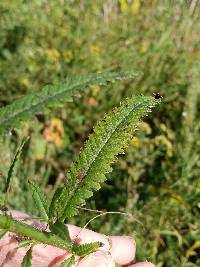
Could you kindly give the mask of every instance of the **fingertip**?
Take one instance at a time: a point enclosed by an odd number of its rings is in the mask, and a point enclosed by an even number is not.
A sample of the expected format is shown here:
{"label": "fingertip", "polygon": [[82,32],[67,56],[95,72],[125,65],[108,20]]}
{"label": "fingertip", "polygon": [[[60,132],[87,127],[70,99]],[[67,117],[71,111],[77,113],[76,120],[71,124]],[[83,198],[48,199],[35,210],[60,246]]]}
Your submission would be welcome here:
{"label": "fingertip", "polygon": [[130,237],[126,236],[111,236],[110,238],[112,243],[110,252],[112,256],[117,263],[121,265],[125,265],[128,264],[134,259],[136,251],[136,244],[134,240]]}
{"label": "fingertip", "polygon": [[113,259],[110,254],[102,251],[98,251],[93,253],[85,257],[78,263],[77,267],[89,267],[93,266],[104,267],[115,267],[115,263]]}
{"label": "fingertip", "polygon": [[146,262],[137,263],[130,266],[128,267],[157,267],[155,265],[151,263],[146,261]]}

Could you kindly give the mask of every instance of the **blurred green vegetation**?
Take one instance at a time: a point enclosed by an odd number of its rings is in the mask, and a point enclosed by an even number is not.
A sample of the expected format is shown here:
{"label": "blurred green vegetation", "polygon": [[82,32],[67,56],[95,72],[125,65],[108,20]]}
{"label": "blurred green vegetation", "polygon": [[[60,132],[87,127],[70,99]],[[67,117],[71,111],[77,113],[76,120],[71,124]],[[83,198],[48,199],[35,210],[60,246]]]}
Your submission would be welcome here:
{"label": "blurred green vegetation", "polygon": [[[62,182],[68,168],[92,129],[95,122],[114,106],[119,104],[122,98],[135,94],[143,94],[150,95],[154,92],[159,92],[165,99],[159,109],[154,111],[150,117],[144,119],[140,129],[131,143],[126,155],[120,157],[118,162],[114,165],[107,184],[87,204],[88,208],[101,210],[130,212],[134,214],[135,221],[119,215],[108,215],[92,222],[90,227],[103,233],[132,235],[136,240],[138,249],[137,260],[152,260],[159,267],[177,266],[186,267],[200,266],[200,120],[200,81],[200,39],[199,35],[200,23],[200,7],[198,1],[172,1],[166,0],[160,1],[124,0],[88,1],[62,0],[57,1],[35,0],[30,1],[14,0],[7,1],[1,0],[0,8],[0,106],[6,105],[29,92],[36,91],[46,84],[64,80],[74,75],[110,70],[138,70],[142,74],[135,80],[118,83],[106,87],[90,86],[83,95],[76,95],[73,102],[53,109],[47,114],[37,114],[35,120],[25,125],[23,129],[10,133],[0,144],[1,153],[0,158],[0,188],[3,188],[4,177],[22,136],[31,135],[30,139],[17,166],[9,200],[10,208],[37,214],[27,184],[28,178],[35,179],[50,196],[55,187]],[[80,215],[73,219],[71,223],[76,223],[82,226],[96,214],[80,210]]]}

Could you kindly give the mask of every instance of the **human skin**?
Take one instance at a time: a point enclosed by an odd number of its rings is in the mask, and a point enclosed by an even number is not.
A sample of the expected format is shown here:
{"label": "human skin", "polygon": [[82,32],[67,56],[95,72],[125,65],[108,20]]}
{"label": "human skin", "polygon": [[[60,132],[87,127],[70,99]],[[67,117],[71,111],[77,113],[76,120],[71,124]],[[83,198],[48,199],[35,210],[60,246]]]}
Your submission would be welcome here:
{"label": "human skin", "polygon": [[[98,241],[105,244],[97,251],[83,258],[76,257],[76,264],[73,266],[80,267],[114,267],[116,262],[117,263],[122,266],[131,267],[156,267],[152,263],[146,262],[131,264],[134,260],[136,251],[136,244],[134,240],[127,236],[106,236],[87,229],[82,229],[79,227],[72,225],[67,225],[69,230],[70,236],[73,241],[80,244]],[[39,244],[32,247],[32,267],[58,267],[63,261],[71,256],[71,254],[62,249],[47,245]],[[7,233],[0,241],[0,267],[16,267],[21,266],[22,260],[28,248],[17,248],[18,242],[13,233]],[[11,215],[18,220],[22,220],[31,217],[24,213],[16,211],[10,211]],[[42,223],[26,221],[27,223],[44,230],[47,227]]]}

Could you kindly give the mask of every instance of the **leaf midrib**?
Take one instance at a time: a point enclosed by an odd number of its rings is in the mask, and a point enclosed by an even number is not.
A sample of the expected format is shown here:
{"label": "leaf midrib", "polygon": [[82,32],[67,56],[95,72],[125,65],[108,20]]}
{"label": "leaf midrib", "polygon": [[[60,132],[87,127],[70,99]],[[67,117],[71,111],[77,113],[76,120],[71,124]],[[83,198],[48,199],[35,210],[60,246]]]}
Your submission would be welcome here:
{"label": "leaf midrib", "polygon": [[[134,108],[138,108],[139,106],[145,104],[143,103],[138,103],[134,105],[133,106],[129,113],[125,115],[124,116],[119,123],[113,130],[110,135],[109,135],[107,139],[103,144],[101,148],[96,154],[96,155],[90,165],[87,170],[87,174],[89,172],[92,167],[92,166],[98,157],[100,153],[104,148],[109,141],[113,135],[117,130],[120,126],[122,122],[127,118],[125,117],[128,117],[133,110]],[[74,188],[75,189],[71,191],[71,195],[72,195],[68,200],[66,207],[65,205],[65,209],[63,213],[64,214],[65,214],[68,207],[68,203],[70,203],[73,198],[75,194],[75,191],[79,189],[79,188],[82,184],[81,182],[77,184]],[[63,220],[67,217],[65,216],[63,216],[62,219]],[[84,175],[87,176],[87,175],[88,174]]]}
{"label": "leaf midrib", "polygon": [[[28,112],[36,108],[45,102],[45,103],[49,101],[54,98],[59,98],[62,94],[69,93],[74,89],[77,88],[84,86],[86,86],[89,82],[89,84],[99,80],[103,80],[106,82],[110,79],[115,79],[119,77],[120,78],[126,77],[126,75],[122,76],[121,77],[122,73],[121,74],[120,72],[118,77],[116,72],[112,74],[116,74],[112,76],[114,77],[109,77],[105,78],[104,76],[102,77],[92,77],[91,80],[83,82],[80,82],[74,85],[71,85],[71,88],[61,89],[63,91],[59,92],[56,92],[56,94],[50,96],[45,98],[41,96],[41,100],[37,103],[32,105],[29,107],[23,109],[19,112],[18,112],[13,115],[9,116],[5,119],[0,121],[0,125],[1,125],[8,122],[9,121],[11,121],[25,112]],[[6,106],[4,107],[12,106],[12,103],[11,105]],[[1,108],[0,110],[1,112]]]}

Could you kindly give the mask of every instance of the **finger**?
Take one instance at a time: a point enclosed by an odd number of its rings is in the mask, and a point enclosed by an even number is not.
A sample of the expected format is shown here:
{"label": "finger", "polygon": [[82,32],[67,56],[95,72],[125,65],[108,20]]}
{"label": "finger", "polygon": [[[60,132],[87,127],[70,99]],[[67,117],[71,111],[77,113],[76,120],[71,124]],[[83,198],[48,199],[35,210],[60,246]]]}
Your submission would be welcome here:
{"label": "finger", "polygon": [[111,255],[108,253],[102,251],[98,251],[89,255],[84,258],[78,263],[77,267],[92,267],[96,266],[101,267],[115,267],[115,263]]}
{"label": "finger", "polygon": [[116,263],[123,265],[130,263],[134,258],[135,257],[136,245],[134,240],[129,237],[123,236],[114,236],[108,237],[104,235],[97,233],[87,229],[82,229],[79,227],[72,225],[68,225],[70,236],[74,241],[80,244],[94,242],[98,241],[104,243],[103,247],[98,250],[105,251],[110,251],[110,252]]}
{"label": "finger", "polygon": [[128,266],[131,267],[157,267],[155,265],[149,262],[140,262],[142,263],[138,263]]}
{"label": "finger", "polygon": [[[11,233],[7,233],[1,240],[0,238],[0,266],[8,267],[12,267],[21,266],[22,261],[28,249],[29,248],[17,248],[18,244],[18,243],[15,237]],[[57,248],[51,246],[38,244],[33,247],[32,252],[32,266],[35,267],[42,267],[46,266],[51,267],[59,266],[62,261],[70,256],[70,254],[64,250]]]}
{"label": "finger", "polygon": [[[21,266],[22,261],[28,249],[29,248],[17,248],[18,242],[14,234],[12,233],[7,233],[4,237],[0,239],[0,266],[8,267],[12,267]],[[42,267],[46,266],[51,267],[59,266],[62,261],[70,256],[70,254],[64,250],[50,246],[46,245],[38,244],[33,247],[32,252],[32,266]],[[16,211],[11,211],[10,214],[18,220],[30,217],[30,216],[24,213]],[[43,229],[45,224],[34,222],[29,221],[25,223],[31,224],[36,227],[42,229]]]}
{"label": "finger", "polygon": [[8,215],[10,213],[14,218],[19,219],[32,217],[26,213],[20,211],[12,210],[10,211],[8,211]]}
{"label": "finger", "polygon": [[126,265],[133,261],[133,260],[135,257],[136,249],[136,245],[135,241],[131,238],[127,236],[112,236],[110,237],[112,245],[110,250],[111,254],[117,263],[121,265]]}
{"label": "finger", "polygon": [[39,229],[45,230],[46,229],[46,225],[48,224],[44,223],[43,223],[39,221],[35,221],[33,220],[31,221],[32,216],[20,211],[12,210],[8,212],[12,217],[19,221],[23,221],[27,224],[31,225]]}
{"label": "finger", "polygon": [[69,231],[70,237],[72,240],[78,244],[81,244],[95,242],[100,242],[104,245],[99,249],[103,251],[107,251],[110,249],[110,245],[108,237],[105,235],[100,234],[95,232],[88,229],[84,229],[80,227],[78,227],[74,225],[68,224],[67,226]]}
{"label": "finger", "polygon": [[[105,235],[103,235],[87,229],[83,229],[79,227],[69,224],[68,227],[71,239],[80,244],[94,242],[98,241],[104,244],[102,248],[99,249],[102,251],[110,251],[112,256],[116,262],[117,263],[121,265],[125,265],[129,263],[134,259],[136,250],[136,244],[134,240],[129,237],[123,236],[124,237],[118,236],[114,236],[108,237]],[[20,217],[20,212],[12,211],[13,216],[18,216],[19,219]],[[23,216],[27,215],[23,213],[21,213]]]}
{"label": "finger", "polygon": [[[135,253],[136,248],[135,241],[129,237],[120,237],[114,236],[110,237],[110,238],[106,236],[92,231],[87,229],[83,229],[79,227],[72,225],[68,225],[68,227],[71,239],[80,244],[93,242],[98,241],[104,244],[99,250],[105,252],[110,251],[112,256],[117,263],[121,265],[125,265],[129,263],[134,259]],[[28,215],[16,211],[12,211],[12,216],[17,218],[18,220],[25,217],[28,217]],[[45,225],[41,223],[31,222],[31,224],[37,227],[42,229]],[[50,256],[47,251],[49,250],[45,249],[44,251],[44,248],[39,248],[41,254],[45,254],[46,256],[46,251],[49,256]],[[52,257],[53,255],[58,258],[58,255],[51,254]],[[56,251],[55,247],[54,250]]]}

